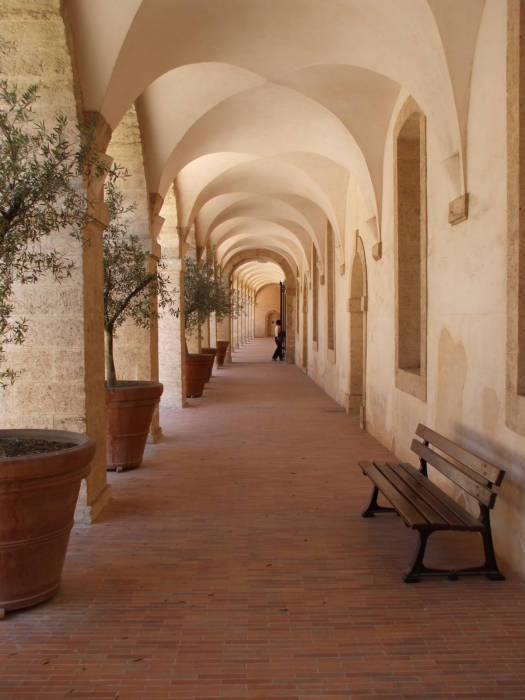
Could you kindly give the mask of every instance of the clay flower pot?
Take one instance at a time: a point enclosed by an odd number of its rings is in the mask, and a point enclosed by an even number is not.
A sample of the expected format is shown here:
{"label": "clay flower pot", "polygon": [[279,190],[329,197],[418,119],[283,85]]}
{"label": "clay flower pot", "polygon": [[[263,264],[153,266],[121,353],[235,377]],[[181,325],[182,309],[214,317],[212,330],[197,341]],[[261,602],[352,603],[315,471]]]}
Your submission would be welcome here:
{"label": "clay flower pot", "polygon": [[210,364],[208,377],[207,381],[211,381],[210,380],[212,376],[213,366],[215,359],[217,351],[216,348],[207,347],[203,347],[202,349],[201,347],[201,353],[204,354],[209,355],[211,359],[210,360]]}
{"label": "clay flower pot", "polygon": [[123,381],[117,383],[116,387],[106,387],[107,449],[107,470],[121,471],[136,468],[141,464],[153,414],[162,394],[163,387],[161,383],[149,381]]}
{"label": "clay flower pot", "polygon": [[227,348],[229,344],[229,341],[219,340],[217,342],[217,366],[221,368],[224,364]]}
{"label": "clay flower pot", "polygon": [[87,436],[72,432],[45,430],[0,430],[0,439],[9,438],[51,441],[74,445],[64,449],[51,452],[0,458],[0,618],[7,611],[33,606],[52,597],[58,589],[77,502],[81,480],[87,476],[90,470],[90,464],[95,452],[95,441]]}
{"label": "clay flower pot", "polygon": [[188,353],[185,358],[186,372],[186,397],[198,397],[202,396],[205,384],[208,380],[210,369],[210,355]]}

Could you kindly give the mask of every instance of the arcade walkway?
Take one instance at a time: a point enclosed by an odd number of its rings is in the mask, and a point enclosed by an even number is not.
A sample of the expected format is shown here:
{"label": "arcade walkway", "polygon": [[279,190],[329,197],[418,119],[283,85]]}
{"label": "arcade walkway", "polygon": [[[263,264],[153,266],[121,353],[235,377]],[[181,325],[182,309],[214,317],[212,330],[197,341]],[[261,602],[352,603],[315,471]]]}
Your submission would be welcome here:
{"label": "arcade walkway", "polygon": [[[505,584],[483,580],[429,581],[407,587],[400,578],[415,545],[413,536],[395,516],[365,520],[359,516],[370,489],[355,463],[361,457],[386,455],[385,450],[359,428],[296,367],[283,364],[240,363],[216,372],[204,396],[187,409],[163,414],[165,441],[149,448],[142,469],[112,477],[114,501],[96,526],[74,529],[60,593],[54,601],[29,611],[9,615],[0,625],[0,699],[50,699],[157,700],[197,698],[396,699],[475,698],[524,700],[525,694],[525,584],[511,574]],[[436,564],[470,544],[453,542],[442,548],[437,536],[430,549]],[[255,352],[257,340],[245,352]]]}

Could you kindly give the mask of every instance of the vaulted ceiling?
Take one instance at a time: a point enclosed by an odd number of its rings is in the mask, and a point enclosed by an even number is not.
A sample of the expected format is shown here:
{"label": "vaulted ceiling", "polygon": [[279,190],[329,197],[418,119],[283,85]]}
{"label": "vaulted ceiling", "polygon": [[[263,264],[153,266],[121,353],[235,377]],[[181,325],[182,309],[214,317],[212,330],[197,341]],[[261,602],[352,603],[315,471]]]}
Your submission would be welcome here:
{"label": "vaulted ceiling", "polygon": [[[352,177],[361,191],[367,217],[379,239],[382,223],[385,143],[395,107],[411,94],[426,116],[440,160],[446,163],[453,194],[465,192],[465,149],[470,75],[484,0],[277,0],[66,0],[65,7],[71,29],[85,109],[100,113],[113,130],[131,106],[135,103],[143,140],[144,166],[149,194],[164,198],[172,186],[176,197],[178,225],[195,232],[198,247],[213,246],[224,263],[240,251],[262,248],[278,252],[303,270],[310,267],[312,245],[316,247],[321,269],[324,265],[324,243],[328,221],[334,230],[337,254],[343,259],[349,182]],[[247,267],[244,273],[262,284],[265,272]],[[276,280],[275,265],[265,266],[268,280]]]}

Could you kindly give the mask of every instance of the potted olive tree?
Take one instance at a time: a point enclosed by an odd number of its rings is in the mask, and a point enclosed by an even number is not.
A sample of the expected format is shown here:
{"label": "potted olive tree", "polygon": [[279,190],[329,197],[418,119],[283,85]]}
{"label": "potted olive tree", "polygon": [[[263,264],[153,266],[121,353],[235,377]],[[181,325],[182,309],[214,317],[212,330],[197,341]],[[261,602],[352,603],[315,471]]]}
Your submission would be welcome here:
{"label": "potted olive tree", "polygon": [[[13,368],[9,355],[9,346],[23,344],[29,323],[16,315],[15,296],[21,285],[32,285],[46,274],[59,282],[70,276],[74,265],[69,258],[53,246],[51,235],[64,231],[80,241],[87,218],[87,203],[82,177],[89,162],[88,150],[69,140],[67,119],[62,115],[57,116],[51,128],[36,120],[33,108],[38,98],[38,89],[34,85],[22,91],[0,79],[0,392],[6,391],[22,370]],[[8,610],[32,606],[51,597],[58,588],[81,481],[88,474],[95,447],[94,441],[85,435],[66,431],[12,429],[0,431],[0,617]],[[79,132],[78,143],[83,143]]]}
{"label": "potted olive tree", "polygon": [[142,246],[138,237],[129,233],[128,228],[134,205],[125,205],[123,192],[116,187],[117,178],[109,179],[105,187],[105,202],[108,209],[109,223],[103,235],[104,259],[104,320],[106,375],[107,439],[107,469],[120,471],[138,467],[142,460],[147,437],[154,411],[164,388],[160,382],[144,381],[118,380],[115,369],[113,346],[117,330],[127,319],[139,326],[147,329],[158,317],[158,309],[166,309],[170,314],[178,315],[174,307],[173,295],[175,291],[164,273],[165,265],[161,260],[154,271],[149,271],[149,256]]}
{"label": "potted olive tree", "polygon": [[[229,286],[222,279],[216,265],[211,261],[207,260],[200,264],[191,257],[185,257],[184,289],[184,317],[186,334],[197,331],[200,345],[200,330],[203,324],[214,312],[218,322],[229,315],[236,319],[241,309],[241,305]],[[188,397],[198,397],[202,395],[205,383],[210,379],[216,348],[201,349],[201,353],[188,353],[186,344],[186,393]]]}

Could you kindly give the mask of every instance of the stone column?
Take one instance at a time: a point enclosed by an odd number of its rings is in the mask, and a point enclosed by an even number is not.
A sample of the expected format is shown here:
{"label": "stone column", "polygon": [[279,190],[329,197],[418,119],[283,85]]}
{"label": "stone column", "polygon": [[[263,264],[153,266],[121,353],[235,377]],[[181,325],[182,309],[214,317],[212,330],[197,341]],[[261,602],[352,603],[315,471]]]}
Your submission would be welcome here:
{"label": "stone column", "polygon": [[211,347],[210,324],[210,320],[209,318],[203,323],[202,328],[201,343],[202,347]]}
{"label": "stone column", "polygon": [[240,318],[240,346],[244,346],[246,340],[245,336],[246,314],[246,301],[245,286],[241,283],[240,291],[241,293],[241,297],[243,309]]}
{"label": "stone column", "polygon": [[[239,317],[238,317],[233,319],[232,328],[232,344],[231,342],[232,351],[238,350],[238,335],[239,321]],[[238,300],[238,290],[237,281],[234,279],[232,282],[232,287],[234,295]]]}
{"label": "stone column", "polygon": [[[159,214],[161,208],[164,200],[157,194],[152,194],[149,199],[149,213],[150,219],[149,242],[149,272],[153,273],[157,273],[157,266],[161,256],[161,248],[158,242],[159,235],[165,220]],[[149,346],[150,381],[159,381],[159,340],[158,321],[154,320],[151,324],[148,330],[147,342]],[[159,441],[162,436],[162,432],[159,417],[159,407],[157,406],[153,416],[150,428],[150,439],[154,442]],[[156,295],[151,294],[151,302],[155,315],[158,311],[158,300]]]}
{"label": "stone column", "polygon": [[[216,324],[216,340],[225,340],[229,342],[225,358],[225,363],[231,363],[232,330],[233,323],[230,316],[226,316]],[[228,279],[226,279],[221,271],[222,278],[224,284],[230,284]]]}
{"label": "stone column", "polygon": [[[201,341],[202,325],[195,327],[189,331],[184,330],[184,338],[185,342],[184,349],[191,354],[198,354],[201,350]],[[184,257],[198,261],[198,251],[195,244],[194,231],[194,227],[190,228],[186,228],[184,232],[185,237],[183,242],[184,248]]]}
{"label": "stone column", "polygon": [[254,297],[255,293],[252,289],[250,297],[250,319],[249,334],[252,341],[254,340],[254,321],[255,301]]}
{"label": "stone column", "polygon": [[[82,248],[82,280],[78,280],[82,290],[83,312],[80,317],[83,318],[83,366],[86,433],[96,440],[97,445],[89,476],[82,482],[74,520],[86,524],[94,521],[109,501],[111,490],[107,482],[106,459],[106,424],[105,389],[103,273],[103,232],[108,222],[108,215],[104,200],[104,177],[91,176],[86,184],[89,204],[90,220],[83,232],[85,243]],[[111,129],[100,114],[89,113],[85,115],[86,122],[92,125],[94,132],[93,148],[100,154],[99,158],[109,166],[112,160],[104,155],[111,137]],[[76,340],[67,344],[69,349],[76,345]],[[78,369],[82,370],[82,363]]]}
{"label": "stone column", "polygon": [[176,317],[166,313],[162,313],[159,322],[159,377],[164,386],[161,405],[168,408],[186,407],[185,374],[184,362],[185,354],[184,315],[184,245],[185,231],[180,227],[176,227],[176,235],[163,236],[162,257],[167,266],[166,272],[173,286],[173,292],[180,315]]}
{"label": "stone column", "polygon": [[245,311],[243,315],[243,334],[244,344],[248,343],[248,319],[249,309],[248,290],[247,286],[244,286],[243,289],[244,302],[245,306]]}
{"label": "stone column", "polygon": [[209,341],[210,347],[216,347],[217,341],[217,326],[216,315],[214,312],[210,317],[208,322],[209,330]]}
{"label": "stone column", "polygon": [[243,284],[241,283],[240,291],[243,308],[240,318],[240,347],[244,346],[245,342],[245,320],[246,308],[245,289]]}
{"label": "stone column", "polygon": [[250,319],[251,311],[250,307],[251,303],[250,290],[248,286],[246,289],[246,328],[245,332],[246,338],[246,342],[249,343],[250,341]]}

